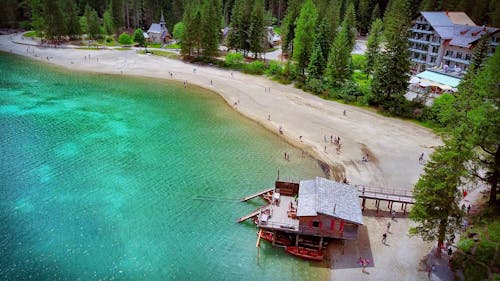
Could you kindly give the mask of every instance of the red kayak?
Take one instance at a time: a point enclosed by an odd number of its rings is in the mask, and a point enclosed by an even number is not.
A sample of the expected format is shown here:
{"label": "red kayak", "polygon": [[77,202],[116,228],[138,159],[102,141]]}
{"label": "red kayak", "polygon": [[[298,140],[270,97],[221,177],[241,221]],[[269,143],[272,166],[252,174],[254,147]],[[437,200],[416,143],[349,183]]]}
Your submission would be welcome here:
{"label": "red kayak", "polygon": [[323,256],[322,252],[317,250],[301,247],[291,246],[287,246],[286,248],[285,246],[285,251],[293,255],[306,259],[316,261],[321,261],[323,260]]}

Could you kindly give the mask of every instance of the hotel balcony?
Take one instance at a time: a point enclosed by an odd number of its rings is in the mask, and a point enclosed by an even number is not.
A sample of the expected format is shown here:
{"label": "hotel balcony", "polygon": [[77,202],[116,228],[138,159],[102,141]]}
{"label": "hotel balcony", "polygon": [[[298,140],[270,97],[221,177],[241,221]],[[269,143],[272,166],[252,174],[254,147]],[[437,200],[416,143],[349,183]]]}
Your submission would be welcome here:
{"label": "hotel balcony", "polygon": [[421,59],[415,58],[411,58],[411,61],[417,63],[422,64],[426,64],[426,61]]}
{"label": "hotel balcony", "polygon": [[427,50],[423,50],[414,48],[410,48],[408,49],[412,52],[423,54],[427,54],[428,53]]}
{"label": "hotel balcony", "polygon": [[427,40],[426,40],[423,38],[419,39],[413,38],[409,38],[410,43],[411,42],[425,44],[430,44],[431,42]]}
{"label": "hotel balcony", "polygon": [[444,56],[443,59],[444,60],[448,60],[464,64],[469,65],[470,61],[469,60],[459,59],[461,58],[456,58],[448,56]]}
{"label": "hotel balcony", "polygon": [[411,31],[417,33],[429,34],[433,34],[433,31],[431,30],[425,30],[413,28],[411,28]]}

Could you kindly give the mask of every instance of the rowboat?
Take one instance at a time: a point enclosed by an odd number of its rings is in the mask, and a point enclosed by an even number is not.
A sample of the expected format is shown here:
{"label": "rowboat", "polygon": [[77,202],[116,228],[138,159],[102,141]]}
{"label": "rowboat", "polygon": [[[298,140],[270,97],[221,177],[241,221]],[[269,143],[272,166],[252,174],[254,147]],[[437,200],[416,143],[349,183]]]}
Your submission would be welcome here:
{"label": "rowboat", "polygon": [[321,261],[323,260],[323,256],[322,252],[317,250],[301,247],[291,246],[287,246],[286,248],[285,246],[285,251],[290,254],[306,259],[316,261]]}

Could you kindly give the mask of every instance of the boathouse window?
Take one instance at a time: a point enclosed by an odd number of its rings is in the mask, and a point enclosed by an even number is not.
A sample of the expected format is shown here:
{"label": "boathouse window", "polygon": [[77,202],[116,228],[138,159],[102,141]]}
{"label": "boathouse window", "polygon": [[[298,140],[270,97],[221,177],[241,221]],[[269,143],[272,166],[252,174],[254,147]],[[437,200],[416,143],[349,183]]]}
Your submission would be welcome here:
{"label": "boathouse window", "polygon": [[318,221],[313,221],[312,226],[315,227],[320,227],[320,222]]}

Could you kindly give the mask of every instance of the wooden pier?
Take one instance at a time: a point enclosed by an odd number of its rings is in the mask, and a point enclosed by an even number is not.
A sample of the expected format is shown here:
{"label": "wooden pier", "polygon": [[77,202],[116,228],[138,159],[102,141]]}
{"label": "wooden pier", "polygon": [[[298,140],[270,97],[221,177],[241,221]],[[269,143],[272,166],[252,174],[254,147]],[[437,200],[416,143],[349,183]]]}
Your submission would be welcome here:
{"label": "wooden pier", "polygon": [[267,205],[260,207],[256,209],[250,213],[237,219],[237,223],[240,223],[247,220],[260,214],[261,210],[266,208],[269,207],[270,204],[267,204]]}
{"label": "wooden pier", "polygon": [[275,188],[273,187],[274,188],[270,188],[256,193],[245,197],[241,199],[241,202],[245,202],[256,197],[266,194],[266,193],[274,191]]}
{"label": "wooden pier", "polygon": [[401,208],[406,215],[406,210],[407,204],[414,204],[415,202],[412,190],[396,189],[385,188],[377,187],[373,187],[360,185],[356,185],[357,190],[358,188],[359,197],[363,199],[362,204],[362,210],[365,210],[366,199],[372,199],[376,201],[375,204],[377,208],[377,213],[379,210],[381,201],[385,201],[388,202],[388,207],[392,213],[393,204],[394,202],[402,204]]}

